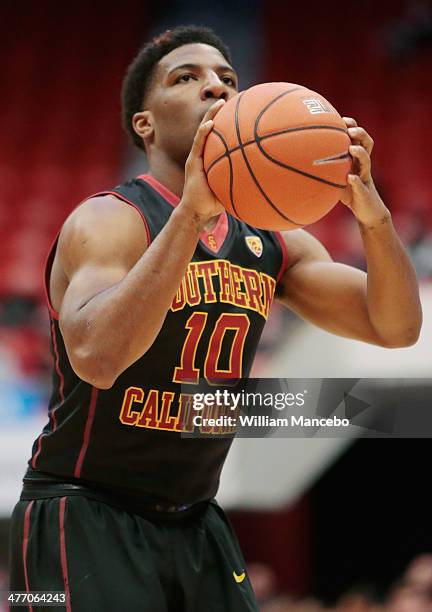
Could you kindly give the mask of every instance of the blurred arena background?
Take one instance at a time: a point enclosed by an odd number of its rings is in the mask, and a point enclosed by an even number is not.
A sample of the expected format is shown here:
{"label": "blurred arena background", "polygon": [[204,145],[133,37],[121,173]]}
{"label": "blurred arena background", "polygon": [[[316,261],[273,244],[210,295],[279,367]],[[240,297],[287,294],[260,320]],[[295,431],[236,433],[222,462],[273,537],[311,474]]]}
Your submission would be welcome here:
{"label": "blurred arena background", "polygon": [[[120,85],[126,67],[144,40],[170,26],[189,23],[210,25],[231,46],[242,89],[262,81],[288,81],[303,84],[324,94],[342,114],[355,117],[374,137],[373,168],[375,180],[415,264],[420,279],[425,322],[420,340],[414,347],[389,351],[330,336],[274,306],[254,369],[254,376],[306,377],[431,377],[432,297],[432,180],[430,170],[430,120],[432,88],[432,7],[430,1],[412,0],[290,3],[273,0],[220,0],[216,3],[194,0],[125,0],[121,3],[75,1],[74,6],[48,0],[23,4],[6,1],[1,5],[0,143],[0,589],[7,584],[7,521],[18,494],[32,442],[46,421],[46,404],[50,386],[49,323],[42,290],[42,267],[48,248],[68,213],[86,196],[145,170],[145,159],[134,151],[120,127]],[[219,499],[228,510],[237,531],[263,611],[320,610],[324,605],[355,611],[386,609],[399,612],[432,610],[432,555],[431,508],[429,489],[430,440],[269,440],[237,440],[225,469]],[[326,218],[308,229],[321,239],[335,259],[364,268],[361,241],[351,213],[340,204]]]}

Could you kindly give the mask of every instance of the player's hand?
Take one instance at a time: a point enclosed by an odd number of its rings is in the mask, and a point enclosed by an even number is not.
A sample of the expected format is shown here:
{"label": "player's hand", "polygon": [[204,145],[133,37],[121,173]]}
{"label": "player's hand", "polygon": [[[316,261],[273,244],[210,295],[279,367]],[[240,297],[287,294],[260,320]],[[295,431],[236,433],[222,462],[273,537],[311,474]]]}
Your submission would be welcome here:
{"label": "player's hand", "polygon": [[382,223],[390,217],[390,213],[381,198],[374,184],[371,172],[371,155],[374,144],[373,140],[364,128],[358,126],[356,121],[352,118],[344,117],[343,119],[348,129],[348,134],[353,144],[349,147],[349,152],[353,159],[353,166],[352,173],[348,175],[348,185],[341,199],[342,203],[348,206],[361,224],[369,227],[373,227]]}
{"label": "player's hand", "polygon": [[218,111],[221,109],[225,101],[220,99],[211,106],[206,113],[196,133],[191,150],[186,162],[185,169],[185,183],[181,200],[179,207],[192,213],[197,222],[202,226],[211,218],[220,214],[225,210],[209,187],[203,165],[203,154],[206,139],[213,127],[213,119]]}

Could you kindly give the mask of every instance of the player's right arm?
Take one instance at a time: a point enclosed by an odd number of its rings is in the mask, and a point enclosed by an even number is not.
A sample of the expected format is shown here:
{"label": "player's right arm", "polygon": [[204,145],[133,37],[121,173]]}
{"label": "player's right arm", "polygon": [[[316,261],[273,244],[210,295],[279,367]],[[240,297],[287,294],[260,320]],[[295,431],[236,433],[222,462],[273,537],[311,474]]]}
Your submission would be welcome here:
{"label": "player's right arm", "polygon": [[197,132],[186,166],[186,179],[181,201],[162,230],[149,247],[147,243],[144,225],[136,210],[110,195],[87,201],[72,214],[63,227],[59,240],[54,266],[58,266],[67,280],[67,288],[59,304],[60,327],[71,366],[80,378],[98,388],[110,388],[121,373],[144,354],[150,348],[159,332],[199,240],[199,235],[207,221],[222,212],[223,208],[208,187],[202,165],[202,156],[205,140],[212,127],[212,118],[221,105],[216,103],[207,113]]}

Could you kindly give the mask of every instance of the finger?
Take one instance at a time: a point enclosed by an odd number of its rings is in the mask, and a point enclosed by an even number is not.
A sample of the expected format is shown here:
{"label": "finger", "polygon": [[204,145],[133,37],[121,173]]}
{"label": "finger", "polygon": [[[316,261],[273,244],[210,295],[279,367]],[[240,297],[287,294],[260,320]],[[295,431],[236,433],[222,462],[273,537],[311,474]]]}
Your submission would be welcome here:
{"label": "finger", "polygon": [[214,123],[213,120],[208,120],[205,122],[201,123],[196,133],[189,156],[187,161],[190,162],[191,159],[197,158],[202,156],[205,142],[208,135],[213,127]]}
{"label": "finger", "polygon": [[350,117],[344,117],[342,118],[348,128],[351,127],[357,127],[357,123],[356,120]]}
{"label": "finger", "polygon": [[347,178],[347,183],[352,187],[353,196],[363,196],[367,194],[367,188],[359,176],[353,174],[349,174]]}
{"label": "finger", "polygon": [[201,122],[195,135],[192,147],[187,162],[192,158],[201,157],[202,155],[206,138],[214,125],[213,118],[225,103],[225,99],[219,99],[208,109]]}
{"label": "finger", "polygon": [[350,137],[354,142],[356,144],[360,144],[366,149],[369,154],[371,154],[374,144],[372,137],[368,134],[364,128],[360,127],[353,127],[348,129],[348,133]]}
{"label": "finger", "polygon": [[353,158],[354,158],[358,161],[359,169],[359,173],[360,179],[364,182],[370,181],[371,163],[369,154],[365,148],[359,145],[351,145],[349,148],[349,152]]}
{"label": "finger", "polygon": [[218,111],[223,107],[225,103],[225,99],[219,99],[211,106],[209,108],[203,118],[202,123],[204,123],[214,118]]}

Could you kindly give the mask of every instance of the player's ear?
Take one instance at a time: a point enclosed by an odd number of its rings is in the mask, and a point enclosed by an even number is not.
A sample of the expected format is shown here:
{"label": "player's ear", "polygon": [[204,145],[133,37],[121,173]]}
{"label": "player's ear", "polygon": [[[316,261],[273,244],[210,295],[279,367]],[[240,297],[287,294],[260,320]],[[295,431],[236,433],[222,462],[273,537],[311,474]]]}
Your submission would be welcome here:
{"label": "player's ear", "polygon": [[134,114],[132,118],[132,123],[134,131],[142,138],[147,142],[151,141],[154,133],[154,126],[152,114],[150,110],[145,110]]}

